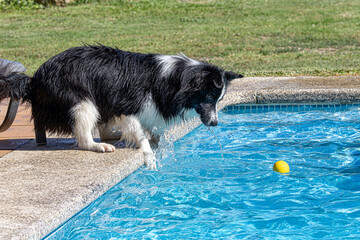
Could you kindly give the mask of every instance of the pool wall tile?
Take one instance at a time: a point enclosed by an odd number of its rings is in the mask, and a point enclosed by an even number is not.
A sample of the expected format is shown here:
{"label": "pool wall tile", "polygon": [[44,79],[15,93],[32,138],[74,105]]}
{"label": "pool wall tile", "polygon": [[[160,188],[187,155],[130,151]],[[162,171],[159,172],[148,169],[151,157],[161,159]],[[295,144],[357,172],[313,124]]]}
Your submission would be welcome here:
{"label": "pool wall tile", "polygon": [[224,107],[222,111],[228,114],[236,114],[244,112],[245,113],[259,113],[271,111],[308,111],[316,109],[327,108],[334,108],[335,110],[334,111],[338,110],[342,110],[346,109],[350,107],[360,107],[360,103],[347,104],[325,103],[315,103],[311,104],[273,104],[239,105],[232,105]]}

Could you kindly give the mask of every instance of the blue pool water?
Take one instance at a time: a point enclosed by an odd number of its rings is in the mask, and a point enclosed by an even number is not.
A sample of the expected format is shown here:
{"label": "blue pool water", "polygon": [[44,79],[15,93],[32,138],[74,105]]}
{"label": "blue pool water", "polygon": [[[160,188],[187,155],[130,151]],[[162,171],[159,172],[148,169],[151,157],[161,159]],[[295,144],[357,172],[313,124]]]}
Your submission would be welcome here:
{"label": "blue pool water", "polygon": [[[53,233],[47,239],[220,239],[314,239],[318,238],[333,239],[360,239],[360,106],[353,105],[348,107],[303,108],[299,107],[275,107],[272,112],[267,106],[263,111],[255,112],[249,109],[221,112],[219,126],[212,129],[217,138],[204,126],[198,128],[174,144],[164,148],[158,154],[162,165],[156,172],[142,168],[121,182]],[[284,160],[290,165],[291,173],[285,176],[271,170],[273,165],[277,160]]]}

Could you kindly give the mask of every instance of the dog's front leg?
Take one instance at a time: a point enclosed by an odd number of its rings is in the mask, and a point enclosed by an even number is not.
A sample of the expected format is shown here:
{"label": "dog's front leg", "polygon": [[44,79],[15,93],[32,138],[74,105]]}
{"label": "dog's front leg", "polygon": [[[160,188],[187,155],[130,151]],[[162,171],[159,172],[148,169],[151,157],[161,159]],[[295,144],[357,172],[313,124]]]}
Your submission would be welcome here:
{"label": "dog's front leg", "polygon": [[156,159],[154,154],[152,150],[149,142],[144,133],[144,137],[141,137],[140,141],[139,139],[139,146],[142,151],[143,151],[145,160],[145,165],[150,169],[156,169]]}
{"label": "dog's front leg", "polygon": [[144,155],[145,164],[147,168],[152,169],[156,169],[156,159],[149,142],[143,129],[140,122],[136,116],[121,116],[120,129],[122,133],[122,138],[126,140],[131,143],[131,142],[135,142],[139,148],[143,151]]}

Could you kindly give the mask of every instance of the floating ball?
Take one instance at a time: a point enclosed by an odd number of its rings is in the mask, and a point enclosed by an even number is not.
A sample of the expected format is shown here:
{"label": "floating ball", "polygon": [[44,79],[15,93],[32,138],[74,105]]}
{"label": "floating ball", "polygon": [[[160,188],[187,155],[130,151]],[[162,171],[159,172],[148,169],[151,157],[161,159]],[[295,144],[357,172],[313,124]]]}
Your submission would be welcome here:
{"label": "floating ball", "polygon": [[284,161],[277,161],[273,166],[273,171],[275,171],[281,173],[288,173],[290,172],[289,165]]}

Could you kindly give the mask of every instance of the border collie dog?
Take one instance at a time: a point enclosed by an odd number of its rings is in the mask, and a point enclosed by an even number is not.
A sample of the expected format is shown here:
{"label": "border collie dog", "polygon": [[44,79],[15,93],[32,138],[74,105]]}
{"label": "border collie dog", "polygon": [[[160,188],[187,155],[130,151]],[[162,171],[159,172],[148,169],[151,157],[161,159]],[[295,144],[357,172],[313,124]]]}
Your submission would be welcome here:
{"label": "border collie dog", "polygon": [[59,134],[72,134],[76,137],[79,148],[99,152],[112,152],[116,149],[111,144],[94,142],[92,134],[93,130],[98,129],[101,139],[124,139],[128,142],[133,143],[143,151],[146,166],[151,169],[156,168],[156,162],[146,132],[150,133],[155,141],[169,124],[174,124],[178,121],[198,114],[203,124],[207,126],[216,126],[218,122],[217,111],[217,104],[224,96],[228,83],[233,79],[242,77],[242,75],[223,70],[206,62],[191,59],[182,54],[172,56],[168,55],[134,53],[100,45],[96,46],[86,46],[71,48],[53,57],[40,66],[32,78],[22,73],[23,69],[18,67],[19,63],[4,60],[0,62],[0,100],[10,96],[14,98],[31,104],[35,130],[46,131]]}

